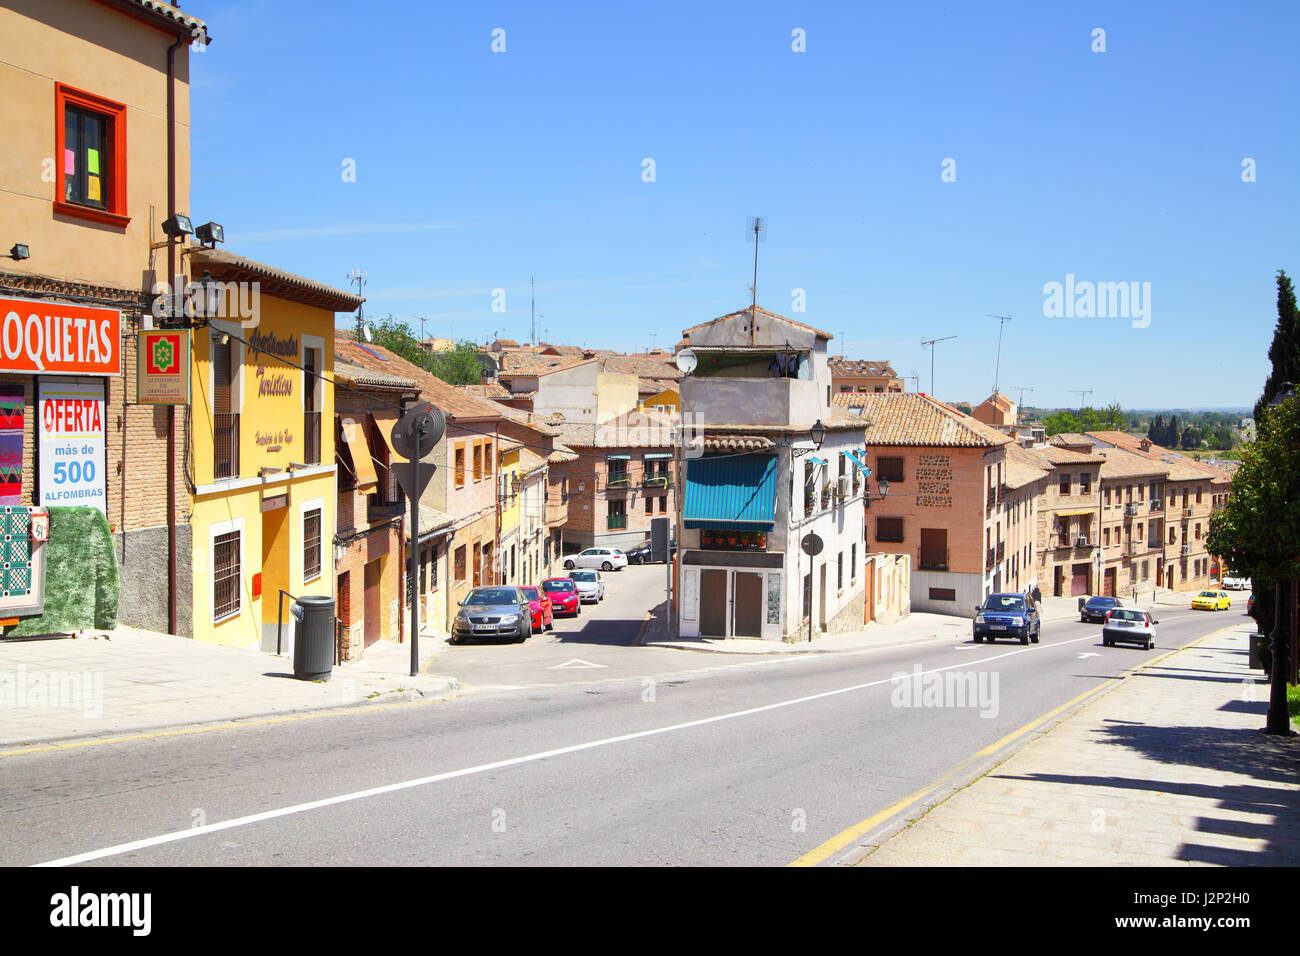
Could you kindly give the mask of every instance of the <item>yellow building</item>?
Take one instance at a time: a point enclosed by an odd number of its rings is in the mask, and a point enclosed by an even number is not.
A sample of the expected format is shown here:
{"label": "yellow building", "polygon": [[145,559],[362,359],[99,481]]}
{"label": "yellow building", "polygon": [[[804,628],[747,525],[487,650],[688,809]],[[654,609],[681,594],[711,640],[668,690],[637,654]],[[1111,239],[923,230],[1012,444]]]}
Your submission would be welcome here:
{"label": "yellow building", "polygon": [[653,393],[644,395],[638,403],[638,411],[655,411],[672,416],[677,414],[679,404],[679,395],[677,386],[673,386]]}
{"label": "yellow building", "polygon": [[[352,294],[219,250],[200,250],[190,256],[193,274],[207,273],[227,286],[223,313],[232,317],[193,333],[192,441],[194,493],[191,526],[194,554],[193,629],[195,638],[228,645],[274,649],[281,589],[294,596],[333,594],[337,497],[333,388],[318,376],[333,377],[335,312],[354,310],[362,301]],[[237,294],[242,308],[232,307]]]}
{"label": "yellow building", "polygon": [[500,565],[497,571],[497,582],[504,584],[518,584],[521,542],[520,535],[521,504],[520,487],[522,478],[520,458],[521,450],[518,445],[506,451],[503,441],[499,443],[500,450],[498,464],[498,496],[499,508],[497,554]]}

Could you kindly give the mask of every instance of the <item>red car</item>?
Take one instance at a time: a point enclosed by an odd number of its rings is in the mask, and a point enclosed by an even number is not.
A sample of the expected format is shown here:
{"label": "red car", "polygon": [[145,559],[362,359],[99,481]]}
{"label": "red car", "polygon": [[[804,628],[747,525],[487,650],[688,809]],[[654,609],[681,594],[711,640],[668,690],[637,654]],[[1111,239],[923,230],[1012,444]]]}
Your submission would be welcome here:
{"label": "red car", "polygon": [[524,586],[519,589],[528,601],[531,610],[532,628],[535,633],[553,628],[553,604],[546,592],[535,586]]}
{"label": "red car", "polygon": [[575,617],[581,615],[581,602],[579,593],[573,580],[567,577],[545,579],[542,583],[541,588],[551,602],[553,610],[568,614]]}

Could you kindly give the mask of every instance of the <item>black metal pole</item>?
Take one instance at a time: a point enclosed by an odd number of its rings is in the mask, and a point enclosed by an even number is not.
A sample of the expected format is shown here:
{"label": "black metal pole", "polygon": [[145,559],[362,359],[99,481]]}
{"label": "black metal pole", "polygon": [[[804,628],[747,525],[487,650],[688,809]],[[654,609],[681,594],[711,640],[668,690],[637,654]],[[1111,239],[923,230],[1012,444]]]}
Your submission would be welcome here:
{"label": "black metal pole", "polygon": [[419,618],[418,597],[418,543],[419,539],[418,506],[420,484],[418,477],[420,462],[422,429],[415,429],[411,474],[411,547],[409,588],[411,593],[411,664],[410,677],[417,677],[419,672],[418,639]]}
{"label": "black metal pole", "polygon": [[1287,683],[1289,656],[1290,581],[1280,579],[1275,586],[1275,624],[1271,637],[1271,691],[1265,731],[1270,734],[1287,735],[1291,734],[1287,697]]}

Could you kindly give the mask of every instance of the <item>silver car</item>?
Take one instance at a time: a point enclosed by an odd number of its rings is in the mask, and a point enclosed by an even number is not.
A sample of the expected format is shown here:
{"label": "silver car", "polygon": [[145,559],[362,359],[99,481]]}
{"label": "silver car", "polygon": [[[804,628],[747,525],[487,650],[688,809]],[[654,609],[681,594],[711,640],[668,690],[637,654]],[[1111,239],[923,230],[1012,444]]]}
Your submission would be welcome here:
{"label": "silver car", "polygon": [[605,597],[605,589],[603,577],[599,571],[587,569],[578,569],[570,572],[569,577],[574,581],[579,594],[580,600],[584,602],[599,603]]}
{"label": "silver car", "polygon": [[1118,643],[1136,643],[1148,650],[1154,649],[1155,645],[1157,620],[1152,617],[1149,612],[1138,609],[1117,607],[1108,616],[1103,626],[1102,637],[1104,646],[1113,646]]}
{"label": "silver car", "polygon": [[520,643],[524,642],[532,631],[531,607],[522,590],[516,587],[480,587],[472,590],[460,604],[460,609],[453,623],[451,643],[462,643],[466,638],[474,636],[494,637],[503,636]]}
{"label": "silver car", "polygon": [[585,550],[575,555],[570,555],[564,559],[563,565],[566,570],[571,570],[575,568],[592,568],[604,571],[621,570],[628,566],[628,558],[621,550],[613,548],[594,547]]}

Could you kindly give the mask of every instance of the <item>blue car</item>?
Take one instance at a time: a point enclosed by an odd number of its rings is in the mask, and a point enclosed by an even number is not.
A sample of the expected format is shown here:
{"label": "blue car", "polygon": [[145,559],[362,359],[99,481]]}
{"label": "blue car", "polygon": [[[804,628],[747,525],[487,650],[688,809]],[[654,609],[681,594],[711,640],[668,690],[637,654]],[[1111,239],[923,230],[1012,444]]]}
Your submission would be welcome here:
{"label": "blue car", "polygon": [[1041,626],[1039,613],[1032,600],[1022,594],[1010,593],[996,593],[988,596],[982,605],[975,607],[976,615],[973,624],[974,643],[991,642],[1000,637],[1017,637],[1021,644],[1038,643]]}

